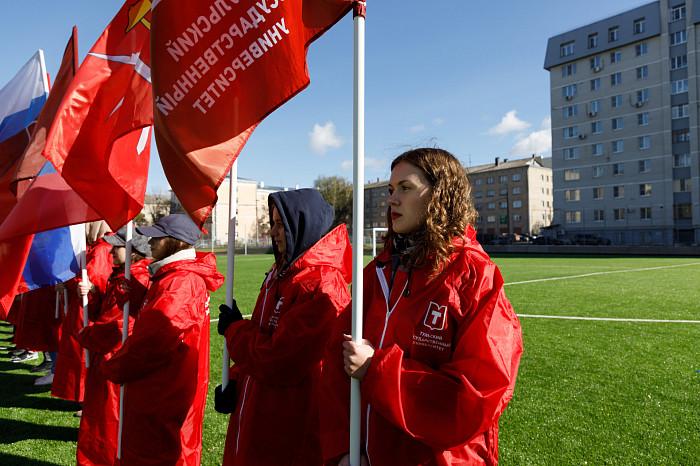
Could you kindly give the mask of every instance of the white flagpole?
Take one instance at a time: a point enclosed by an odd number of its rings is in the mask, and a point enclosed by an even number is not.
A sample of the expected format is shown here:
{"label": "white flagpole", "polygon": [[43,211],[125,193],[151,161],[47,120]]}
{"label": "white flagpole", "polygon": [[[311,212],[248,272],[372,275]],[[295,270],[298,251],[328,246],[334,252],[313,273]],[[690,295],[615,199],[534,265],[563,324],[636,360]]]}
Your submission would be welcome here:
{"label": "white flagpole", "polygon": [[[353,340],[357,343],[362,343],[363,279],[362,271],[363,267],[364,174],[364,130],[365,64],[365,31],[364,2],[357,2],[354,18],[354,51],[353,146],[353,246],[352,291],[352,326],[351,331]],[[350,442],[349,457],[351,466],[360,466],[361,426],[361,406],[360,383],[357,379],[351,378],[350,421]],[[361,7],[362,13],[358,13]]]}
{"label": "white flagpole", "polygon": [[[237,210],[237,182],[238,162],[236,159],[230,171],[229,213],[228,245],[227,250],[226,294],[225,301],[226,305],[231,307],[233,302],[234,267],[235,261],[235,233]],[[224,340],[222,370],[222,390],[225,389],[229,381],[229,351]]]}
{"label": "white flagpole", "polygon": [[[131,262],[132,248],[133,226],[133,222],[129,221],[127,225],[125,251],[125,263],[124,268],[126,281],[130,281],[131,275]],[[125,384],[121,384],[120,389],[119,415],[118,434],[118,441],[117,458],[121,459],[121,449],[122,429],[123,425],[122,421],[123,417],[123,405],[125,388]],[[123,344],[128,336],[130,300],[127,300],[123,308],[123,317],[122,344]]]}
{"label": "white flagpole", "polygon": [[[79,237],[79,259],[81,271],[81,283],[88,283],[88,277],[86,267],[86,236],[84,231]],[[82,296],[83,326],[84,327],[88,327],[88,296]],[[85,357],[85,367],[89,369],[89,353],[88,349],[84,349]]]}

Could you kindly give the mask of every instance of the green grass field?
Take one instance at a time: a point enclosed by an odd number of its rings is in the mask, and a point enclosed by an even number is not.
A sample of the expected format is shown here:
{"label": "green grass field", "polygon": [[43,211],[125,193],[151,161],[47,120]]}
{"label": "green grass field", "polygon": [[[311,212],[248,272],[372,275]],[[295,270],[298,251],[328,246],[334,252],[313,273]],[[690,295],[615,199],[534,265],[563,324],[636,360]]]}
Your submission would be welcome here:
{"label": "green grass field", "polygon": [[[525,346],[514,397],[501,419],[500,463],[504,465],[635,464],[700,464],[700,411],[697,399],[700,387],[700,258],[561,256],[494,256],[506,283],[506,293],[521,318]],[[0,465],[75,465],[75,449],[79,419],[72,417],[76,404],[50,397],[48,388],[35,388],[32,384],[36,376],[27,370],[38,361],[13,365],[4,354],[0,359]],[[220,383],[223,339],[216,333],[216,323],[212,323],[210,395],[204,420],[203,465],[221,464],[228,417],[213,411],[213,388]],[[263,278],[272,261],[271,256],[237,256],[234,294],[242,311],[251,311]],[[212,294],[211,308],[214,319],[225,296],[224,288]],[[536,315],[593,318],[600,320],[580,320],[531,317]],[[226,271],[226,258],[219,256],[219,270]],[[684,320],[696,322],[662,322]]]}

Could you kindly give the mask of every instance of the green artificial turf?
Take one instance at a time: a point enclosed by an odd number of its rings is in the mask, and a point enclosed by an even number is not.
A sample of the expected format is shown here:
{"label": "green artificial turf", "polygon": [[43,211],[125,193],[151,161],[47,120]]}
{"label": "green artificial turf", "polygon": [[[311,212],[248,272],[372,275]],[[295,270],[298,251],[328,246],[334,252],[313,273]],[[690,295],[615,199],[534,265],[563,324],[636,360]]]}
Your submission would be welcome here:
{"label": "green artificial turf", "polygon": [[[700,390],[700,323],[658,322],[662,320],[700,320],[700,258],[561,256],[500,256],[492,257],[501,270],[509,298],[520,318],[523,330],[524,350],[514,396],[500,421],[500,465],[633,464],[700,464],[700,412],[696,398]],[[27,371],[39,361],[13,365],[4,354],[0,358],[0,465],[75,465],[75,449],[79,419],[71,417],[78,405],[51,397],[48,389],[31,385],[37,376]],[[221,379],[223,338],[217,335],[215,321],[211,325],[210,381],[208,402],[204,420],[203,465],[221,465],[228,417],[213,411],[213,391]],[[265,273],[273,263],[270,255],[236,256],[234,295],[243,314],[251,313]],[[554,319],[528,316],[536,315],[623,319],[652,319],[656,322]],[[225,287],[211,295],[212,319],[218,318],[218,306],[225,301]],[[217,256],[220,271],[226,272],[226,256]],[[0,332],[0,343],[9,336]]]}

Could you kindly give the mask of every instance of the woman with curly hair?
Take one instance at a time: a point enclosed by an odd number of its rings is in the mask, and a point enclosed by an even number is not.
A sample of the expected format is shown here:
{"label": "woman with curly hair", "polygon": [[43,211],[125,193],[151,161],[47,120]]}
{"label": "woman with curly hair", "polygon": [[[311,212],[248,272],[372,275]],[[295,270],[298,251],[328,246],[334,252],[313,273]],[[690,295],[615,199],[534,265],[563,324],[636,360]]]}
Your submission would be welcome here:
{"label": "woman with curly hair", "polygon": [[405,465],[496,464],[498,459],[498,420],[512,396],[522,348],[521,328],[516,315],[505,295],[500,272],[477,242],[472,224],[477,216],[470,197],[471,188],[464,168],[452,154],[441,149],[423,148],[406,152],[395,159],[391,166],[387,219],[388,230],[383,250],[364,270],[364,340],[360,345],[351,340],[349,307],[340,317],[327,347],[324,364],[321,412],[323,449],[326,464],[348,464],[349,434],[349,377],[361,380],[363,464],[366,459],[372,466]]}

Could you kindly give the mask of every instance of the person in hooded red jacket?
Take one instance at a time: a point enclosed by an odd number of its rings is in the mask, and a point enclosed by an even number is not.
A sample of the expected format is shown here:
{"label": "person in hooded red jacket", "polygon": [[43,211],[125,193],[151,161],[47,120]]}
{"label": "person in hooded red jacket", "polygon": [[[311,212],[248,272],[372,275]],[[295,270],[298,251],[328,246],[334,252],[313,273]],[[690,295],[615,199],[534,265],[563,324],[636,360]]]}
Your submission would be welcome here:
{"label": "person in hooded red jacket", "polygon": [[356,344],[350,335],[350,309],[346,309],[339,318],[327,346],[323,375],[321,413],[324,456],[328,464],[348,465],[349,437],[349,377],[361,380],[362,412],[362,461],[374,466],[395,465],[496,465],[498,458],[498,420],[512,396],[522,349],[521,328],[517,317],[505,295],[501,274],[477,242],[471,224],[477,215],[470,198],[471,188],[464,168],[451,153],[433,148],[407,151],[393,161],[389,187],[387,233],[383,250],[364,270],[363,308],[364,340]]}
{"label": "person in hooded red jacket", "polygon": [[[68,291],[69,300],[68,313],[62,320],[61,334],[51,390],[52,396],[74,401],[82,402],[84,394],[84,384],[86,371],[84,350],[77,339],[77,334],[83,327],[83,311],[82,300],[78,292],[78,285],[80,281],[80,275],[63,284]],[[96,296],[104,295],[108,279],[112,271],[112,265],[111,246],[102,240],[102,236],[109,230],[105,221],[86,223],[87,250],[86,255],[86,268],[89,281],[100,291],[98,295],[91,294],[88,298],[88,305],[89,319],[93,316],[98,303],[93,301]],[[56,289],[62,290],[61,284]],[[80,411],[75,415],[80,416]]]}
{"label": "person in hooded red jacket", "polygon": [[216,270],[216,258],[210,253],[195,253],[194,246],[200,235],[200,229],[185,215],[173,214],[159,220],[151,227],[137,227],[136,231],[151,238],[149,242],[154,261],[149,266],[151,281],[136,315],[132,333],[113,357],[104,363],[103,370],[106,377],[115,384],[125,384],[120,465],[199,465],[201,461],[202,431],[209,376],[209,292],[219,289],[225,277]]}
{"label": "person in hooded red jacket", "polygon": [[[350,300],[348,284],[351,280],[351,250],[344,223],[326,234],[334,219],[334,208],[325,202],[316,189],[302,189],[270,194],[269,202],[275,263],[265,279],[250,320],[243,320],[235,302],[233,310],[223,305],[217,330],[225,337],[231,360],[235,363],[230,383],[222,393],[217,387],[217,411],[231,412],[223,459],[223,465],[322,465],[318,412],[318,388],[324,346],[335,318]],[[229,404],[228,409],[220,409],[221,404]]]}
{"label": "person in hooded red jacket", "polygon": [[[103,364],[113,356],[121,346],[123,322],[121,291],[124,287],[126,254],[126,227],[122,227],[116,234],[103,237],[104,241],[112,246],[112,252],[114,268],[107,285],[105,295],[100,299],[94,322],[80,331],[77,338],[81,345],[90,351],[90,365],[87,371],[82,413],[78,435],[77,450],[77,465],[115,465],[117,453],[120,387],[106,379],[103,372]],[[147,237],[134,233],[132,239],[131,270],[130,282],[134,284],[130,289],[135,288],[137,283],[146,288],[150,277],[147,267],[151,261],[145,258],[150,254]],[[79,288],[79,295],[99,294],[99,290],[90,283],[80,283]],[[139,300],[131,303],[130,307],[141,305]],[[133,328],[133,320],[129,320],[129,329]]]}

